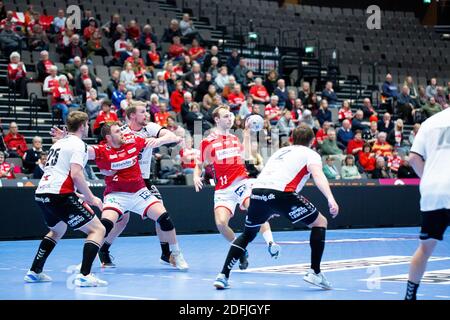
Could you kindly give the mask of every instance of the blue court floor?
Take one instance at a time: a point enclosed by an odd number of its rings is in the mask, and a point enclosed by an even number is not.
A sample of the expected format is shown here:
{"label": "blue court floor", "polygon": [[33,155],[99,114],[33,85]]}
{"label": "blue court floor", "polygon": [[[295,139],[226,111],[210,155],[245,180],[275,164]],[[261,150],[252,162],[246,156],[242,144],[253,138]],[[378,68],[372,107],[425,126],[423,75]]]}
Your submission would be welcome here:
{"label": "blue court floor", "polygon": [[[103,299],[176,299],[200,299],[204,300],[223,299],[241,300],[252,299],[272,300],[283,299],[313,300],[318,299],[382,300],[403,299],[410,258],[417,247],[419,228],[389,228],[383,229],[361,229],[328,231],[322,269],[335,289],[328,292],[302,281],[302,275],[310,264],[309,231],[279,232],[273,234],[282,247],[282,256],[277,260],[271,260],[260,234],[249,247],[249,269],[243,272],[235,270],[231,275],[231,290],[217,291],[212,284],[215,277],[221,269],[228,250],[228,244],[219,234],[179,236],[180,246],[190,267],[189,272],[180,272],[171,267],[159,264],[160,247],[157,237],[120,237],[110,250],[117,265],[117,269],[101,269],[97,259],[92,270],[110,284],[106,288],[73,288],[72,281],[75,275],[70,272],[81,259],[83,239],[62,240],[48,259],[45,271],[53,278],[53,282],[33,284],[23,283],[23,277],[30,265],[37,249],[39,241],[0,241],[0,299],[84,299],[88,300]],[[448,229],[444,240],[439,244],[428,266],[426,275],[419,289],[419,299],[450,300],[450,233]]]}

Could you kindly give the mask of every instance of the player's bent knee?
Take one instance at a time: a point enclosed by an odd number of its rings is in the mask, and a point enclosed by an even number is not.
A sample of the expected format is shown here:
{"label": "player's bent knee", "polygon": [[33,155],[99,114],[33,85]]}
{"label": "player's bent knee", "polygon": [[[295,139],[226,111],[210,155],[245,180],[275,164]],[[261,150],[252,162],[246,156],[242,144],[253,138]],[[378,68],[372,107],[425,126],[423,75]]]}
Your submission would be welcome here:
{"label": "player's bent knee", "polygon": [[319,213],[318,217],[317,218],[309,227],[318,227],[327,228],[328,222],[326,218],[321,214]]}
{"label": "player's bent knee", "polygon": [[105,237],[107,237],[112,229],[113,229],[114,225],[114,224],[111,220],[104,218],[103,218],[100,220],[102,225],[104,226],[105,230]]}
{"label": "player's bent knee", "polygon": [[170,215],[166,212],[165,211],[157,220],[157,222],[160,226],[162,231],[170,231],[174,229],[174,226],[171,220]]}

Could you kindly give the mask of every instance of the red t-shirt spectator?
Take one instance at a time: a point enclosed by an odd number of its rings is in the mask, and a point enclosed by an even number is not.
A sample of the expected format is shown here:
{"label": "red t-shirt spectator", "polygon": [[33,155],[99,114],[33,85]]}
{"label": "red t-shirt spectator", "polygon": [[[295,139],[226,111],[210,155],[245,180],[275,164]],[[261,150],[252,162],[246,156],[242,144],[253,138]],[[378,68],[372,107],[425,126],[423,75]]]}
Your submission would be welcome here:
{"label": "red t-shirt spectator", "polygon": [[338,117],[339,121],[342,121],[349,118],[350,122],[353,116],[352,110],[350,108],[347,110],[346,110],[343,108],[341,108],[338,113]]}
{"label": "red t-shirt spectator", "polygon": [[[276,114],[282,110],[277,106],[274,107],[270,104],[268,104],[265,109],[265,115],[269,120],[269,116]],[[270,121],[278,121],[281,117],[282,116],[278,115],[277,116],[271,119]]]}
{"label": "red t-shirt spectator", "polygon": [[184,90],[180,92],[181,91],[175,90],[177,91],[173,91],[170,98],[170,105],[171,105],[174,112],[179,113],[181,112],[181,107],[184,102],[184,95],[185,91]]}
{"label": "red t-shirt spectator", "polygon": [[182,44],[171,44],[168,51],[170,58],[177,58],[182,56],[185,52],[185,50]]}
{"label": "red t-shirt spectator", "polygon": [[67,100],[65,98],[69,96],[73,97],[73,96],[72,92],[67,84],[66,87],[62,88],[61,88],[59,85],[53,88],[52,101],[52,105],[59,103],[61,103],[66,104],[65,100]]}
{"label": "red t-shirt spectator", "polygon": [[181,164],[183,169],[191,168],[194,169],[196,165],[196,159],[200,159],[200,151],[196,149],[192,148],[190,149],[184,148],[180,150]]}
{"label": "red t-shirt spectator", "polygon": [[24,154],[28,149],[24,136],[19,133],[15,135],[11,134],[13,133],[8,133],[8,134],[4,136],[4,141],[8,150],[13,150],[15,149],[17,153],[22,158]]}
{"label": "red t-shirt spectator", "polygon": [[166,111],[167,112],[156,112],[154,115],[155,119],[155,123],[159,124],[160,126],[165,127],[167,126],[167,120],[170,115],[171,115],[170,113]]}
{"label": "red t-shirt spectator", "polygon": [[392,172],[397,173],[400,166],[402,162],[402,160],[398,155],[394,157],[392,155],[388,157],[388,167],[390,168]]}
{"label": "red t-shirt spectator", "polygon": [[205,53],[205,49],[201,47],[191,47],[188,52],[189,56],[193,56],[197,54],[200,54],[194,59],[197,59],[203,57]]}
{"label": "red t-shirt spectator", "polygon": [[[152,51],[148,52],[148,56],[151,62],[155,65],[159,65],[161,63],[161,59],[159,54],[156,52],[150,52]],[[169,79],[170,75],[170,72],[167,79],[165,79],[165,80]]]}
{"label": "red t-shirt spectator", "polygon": [[97,29],[96,27],[89,26],[84,29],[83,35],[86,41],[89,41],[90,39]]}
{"label": "red t-shirt spectator", "polygon": [[358,156],[360,164],[364,169],[366,172],[370,172],[374,170],[376,165],[376,161],[375,157],[370,157],[370,153],[365,153],[361,151]]}
{"label": "red t-shirt spectator", "polygon": [[353,154],[353,150],[358,148],[362,148],[363,147],[365,142],[364,140],[360,140],[358,141],[354,139],[350,140],[347,146],[347,154]]}
{"label": "red t-shirt spectator", "polygon": [[240,107],[245,100],[245,97],[243,93],[241,91],[238,95],[232,92],[228,95],[228,103],[230,104],[231,110],[232,111],[239,111]]}
{"label": "red t-shirt spectator", "polygon": [[324,130],[322,128],[318,130],[316,134],[316,141],[318,142],[322,142],[328,137]]}
{"label": "red t-shirt spectator", "polygon": [[113,111],[110,111],[108,114],[103,111],[100,111],[95,121],[93,126],[94,130],[98,129],[101,125],[113,122],[119,122],[117,114]]}
{"label": "red t-shirt spectator", "polygon": [[[1,165],[0,163],[0,171],[1,173],[8,172],[8,174],[4,178],[9,179],[15,179],[15,176],[13,170],[11,170],[11,166],[12,167],[9,163],[5,162],[4,161]],[[0,178],[2,178],[4,177],[0,176]]]}
{"label": "red t-shirt spectator", "polygon": [[10,63],[8,65],[8,79],[11,80],[17,80],[26,76],[26,72],[25,65],[23,65],[20,69],[18,64]]}
{"label": "red t-shirt spectator", "polygon": [[257,86],[259,85],[256,85],[252,86],[249,92],[250,94],[262,99],[266,99],[270,96],[269,95],[266,89],[263,85]]}
{"label": "red t-shirt spectator", "polygon": [[128,34],[129,37],[137,41],[140,36],[140,30],[138,26],[134,26],[136,27],[128,27],[126,30]]}

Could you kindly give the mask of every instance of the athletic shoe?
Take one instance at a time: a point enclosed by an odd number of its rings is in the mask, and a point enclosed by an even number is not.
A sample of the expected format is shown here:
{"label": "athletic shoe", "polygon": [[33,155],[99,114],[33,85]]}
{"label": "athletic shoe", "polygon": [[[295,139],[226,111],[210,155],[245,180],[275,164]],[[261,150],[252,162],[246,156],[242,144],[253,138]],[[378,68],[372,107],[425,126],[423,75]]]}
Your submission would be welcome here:
{"label": "athletic shoe", "polygon": [[78,287],[98,287],[107,286],[109,282],[100,279],[96,277],[93,273],[91,273],[85,276],[83,274],[79,273],[76,277],[74,281],[74,284]]}
{"label": "athletic shoe", "polygon": [[172,251],[172,252],[169,259],[170,264],[178,269],[182,271],[187,271],[189,267],[182,254],[180,251],[176,252],[177,251]]}
{"label": "athletic shoe", "polygon": [[327,290],[331,290],[332,288],[330,283],[323,274],[323,273],[316,274],[312,269],[310,269],[303,278],[303,280],[309,283],[317,286]]}
{"label": "athletic shoe", "polygon": [[221,290],[230,288],[230,286],[228,283],[228,279],[224,274],[220,273],[216,278],[216,279],[213,284],[216,288],[217,290]]}
{"label": "athletic shoe", "polygon": [[272,242],[270,242],[268,247],[268,251],[272,258],[274,259],[278,259],[280,255],[281,251],[281,247],[276,243]]}
{"label": "athletic shoe", "polygon": [[25,282],[32,283],[44,282],[48,282],[52,281],[51,277],[41,272],[42,273],[36,273],[30,270],[29,270],[25,276],[24,279]]}
{"label": "athletic shoe", "polygon": [[98,252],[98,256],[99,258],[101,263],[101,267],[106,268],[116,268],[116,265],[111,261],[115,258],[110,255],[109,251],[105,252],[100,251]]}
{"label": "athletic shoe", "polygon": [[171,265],[170,260],[170,254],[169,256],[162,254],[161,255],[160,260],[159,260],[161,264],[166,265]]}
{"label": "athletic shoe", "polygon": [[245,251],[242,255],[239,260],[239,268],[240,270],[244,270],[248,268],[248,252],[246,249]]}

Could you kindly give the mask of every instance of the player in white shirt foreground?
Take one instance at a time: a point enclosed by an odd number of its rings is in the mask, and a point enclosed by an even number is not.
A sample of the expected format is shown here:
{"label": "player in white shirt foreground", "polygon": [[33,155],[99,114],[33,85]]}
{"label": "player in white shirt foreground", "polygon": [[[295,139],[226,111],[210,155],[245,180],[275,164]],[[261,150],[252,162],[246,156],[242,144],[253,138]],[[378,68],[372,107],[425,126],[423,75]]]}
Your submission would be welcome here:
{"label": "player in white shirt foreground", "polygon": [[107,282],[99,279],[91,273],[92,264],[103,241],[105,234],[105,228],[95,214],[89,208],[85,207],[75,193],[75,189],[82,194],[85,202],[102,210],[103,206],[101,200],[93,195],[84,177],[83,169],[88,160],[87,145],[82,141],[82,137],[87,137],[88,129],[88,115],[83,112],[75,111],[68,114],[67,125],[69,134],[64,138],[56,142],[51,148],[49,152],[47,163],[35,194],[35,200],[42,211],[46,223],[50,230],[41,242],[31,267],[24,278],[25,282],[46,282],[51,281],[50,277],[42,272],[46,260],[58,242],[64,235],[68,226],[75,230],[79,230],[87,234],[86,241],[84,245],[80,272],[75,281],[75,286],[106,286]]}
{"label": "player in white shirt foreground", "polygon": [[325,289],[331,289],[331,285],[320,270],[320,264],[325,245],[325,236],[327,225],[327,219],[317,210],[315,206],[299,193],[311,174],[316,185],[328,201],[330,213],[334,219],[338,214],[339,208],[331,191],[327,180],[322,170],[321,156],[310,148],[314,138],[314,132],[307,125],[301,125],[293,131],[293,146],[281,148],[271,156],[266,165],[254,183],[244,231],[231,245],[229,252],[222,270],[215,280],[214,285],[217,289],[224,289],[229,288],[228,280],[233,267],[250,242],[254,240],[261,225],[265,223],[274,216],[283,215],[293,223],[301,222],[311,228],[310,242],[311,252],[311,268],[303,278],[307,282]]}
{"label": "player in white shirt foreground", "polygon": [[[179,143],[181,139],[173,133],[155,123],[146,121],[146,109],[145,104],[137,102],[127,108],[126,112],[127,124],[121,127],[121,130],[124,134],[131,133],[143,138],[155,138],[158,146],[174,143]],[[130,214],[127,212],[122,215],[106,238],[104,243],[99,252],[99,257],[103,267],[115,267],[115,264],[112,262],[109,250],[113,242],[124,230],[129,220]],[[139,164],[145,184],[152,195],[161,201],[161,205],[163,205],[163,201],[160,193],[156,186],[151,184],[150,179],[152,153],[153,149],[148,147],[142,150],[139,159]],[[160,224],[156,222],[154,227],[159,238],[162,251],[160,261],[161,263],[171,265],[179,269],[182,267],[176,264],[176,260],[171,257],[171,252],[169,244],[164,232],[162,232]],[[163,211],[167,211],[164,207]]]}
{"label": "player in white shirt foreground", "polygon": [[[198,192],[203,188],[202,176],[202,166],[206,164],[212,164],[214,171],[216,183],[214,197],[214,212],[216,225],[220,233],[230,242],[234,241],[236,237],[233,231],[228,225],[231,217],[233,217],[236,206],[239,205],[242,210],[247,209],[250,201],[251,185],[253,179],[249,179],[247,171],[244,164],[244,160],[248,159],[250,151],[250,133],[248,129],[244,130],[244,147],[240,142],[238,137],[229,132],[234,122],[234,117],[228,106],[223,105],[216,108],[213,113],[213,117],[216,123],[216,127],[208,137],[202,140],[200,148],[200,158],[194,170],[194,176],[193,178],[196,191]],[[274,242],[269,223],[265,223],[261,225],[261,232],[268,246],[268,251],[273,258],[277,258],[281,248]],[[248,253],[245,251],[239,256],[240,262],[239,266],[241,270],[248,268]]]}
{"label": "player in white shirt foreground", "polygon": [[443,236],[450,222],[450,109],[446,109],[431,117],[422,124],[415,138],[410,151],[410,163],[419,177],[421,177],[420,186],[420,192],[421,196],[420,207],[422,215],[422,220],[420,236],[420,244],[412,259],[410,267],[405,300],[416,300],[416,296],[420,281],[425,271],[427,262],[429,258],[432,254],[438,242],[443,240]]}

